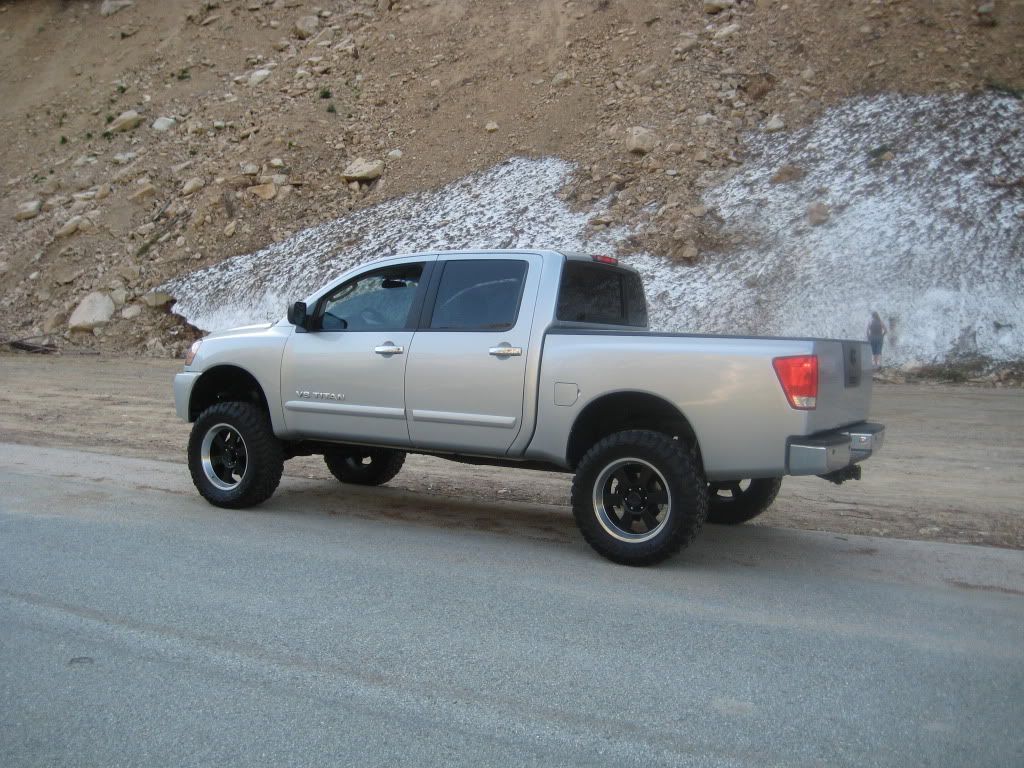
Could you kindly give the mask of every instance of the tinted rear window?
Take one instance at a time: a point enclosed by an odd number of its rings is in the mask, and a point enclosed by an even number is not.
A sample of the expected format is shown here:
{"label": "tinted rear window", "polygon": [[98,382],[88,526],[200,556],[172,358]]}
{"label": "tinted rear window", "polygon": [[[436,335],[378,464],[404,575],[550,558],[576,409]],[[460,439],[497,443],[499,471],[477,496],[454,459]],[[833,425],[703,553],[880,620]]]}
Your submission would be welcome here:
{"label": "tinted rear window", "polygon": [[563,270],[556,315],[559,321],[592,323],[638,327],[645,327],[647,323],[646,307],[641,279],[637,274],[599,264],[576,261],[567,261]]}
{"label": "tinted rear window", "polygon": [[520,260],[454,260],[445,263],[429,328],[445,330],[506,330],[515,325],[528,263]]}

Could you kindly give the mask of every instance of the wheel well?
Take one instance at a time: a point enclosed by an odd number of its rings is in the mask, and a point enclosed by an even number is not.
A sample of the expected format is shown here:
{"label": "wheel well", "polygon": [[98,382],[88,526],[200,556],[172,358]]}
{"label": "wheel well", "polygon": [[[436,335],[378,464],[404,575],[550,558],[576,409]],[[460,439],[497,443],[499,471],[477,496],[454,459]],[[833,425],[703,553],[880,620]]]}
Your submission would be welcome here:
{"label": "wheel well", "polygon": [[570,467],[575,468],[584,455],[596,442],[613,433],[629,429],[645,429],[665,433],[684,442],[693,448],[700,462],[699,445],[693,428],[680,411],[670,403],[654,395],[638,392],[619,392],[601,397],[586,406],[577,418],[571,430],[567,447],[567,459]]}
{"label": "wheel well", "polygon": [[253,375],[238,366],[222,365],[213,368],[205,372],[194,385],[190,396],[189,407],[189,420],[194,422],[204,410],[218,402],[235,401],[247,402],[256,405],[266,412],[269,412],[268,403],[261,387]]}

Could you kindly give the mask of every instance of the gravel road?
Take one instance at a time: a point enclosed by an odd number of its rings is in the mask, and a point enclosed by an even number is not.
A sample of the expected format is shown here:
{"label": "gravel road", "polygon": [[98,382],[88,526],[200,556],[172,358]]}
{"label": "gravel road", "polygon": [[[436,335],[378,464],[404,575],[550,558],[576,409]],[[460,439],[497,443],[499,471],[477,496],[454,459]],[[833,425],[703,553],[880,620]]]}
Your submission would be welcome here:
{"label": "gravel road", "polygon": [[[864,465],[864,479],[838,487],[815,478],[786,478],[778,501],[756,524],[824,531],[1024,548],[1024,390],[876,384],[872,417],[887,424],[885,451]],[[0,440],[37,445],[62,446],[183,463],[189,427],[174,416],[171,380],[181,361],[80,357],[45,358],[25,355],[0,355]],[[510,500],[557,506],[567,506],[570,478],[566,475],[466,466],[431,458],[412,457],[390,486],[420,494],[467,500]],[[285,465],[288,475],[333,482],[319,458],[297,459]]]}
{"label": "gravel road", "polygon": [[764,526],[710,530],[683,556],[654,569],[631,569],[604,562],[579,541],[566,509],[511,502],[461,501],[391,489],[350,489],[289,475],[269,503],[251,512],[214,509],[195,496],[183,464],[0,443],[0,764],[6,766],[263,765],[900,766],[1020,765],[1024,759],[1024,648],[1024,555],[1013,550],[785,530]]}

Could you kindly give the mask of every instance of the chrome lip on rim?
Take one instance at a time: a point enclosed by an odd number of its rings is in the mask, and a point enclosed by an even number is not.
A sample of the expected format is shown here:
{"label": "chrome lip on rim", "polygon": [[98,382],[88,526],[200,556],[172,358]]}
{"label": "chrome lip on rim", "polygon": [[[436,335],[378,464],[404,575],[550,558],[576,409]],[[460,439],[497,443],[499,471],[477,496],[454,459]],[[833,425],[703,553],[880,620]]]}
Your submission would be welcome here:
{"label": "chrome lip on rim", "polygon": [[[607,533],[618,540],[630,543],[640,543],[648,541],[657,536],[667,524],[671,511],[671,492],[663,474],[649,462],[638,458],[622,458],[611,463],[603,469],[594,484],[592,501],[595,513],[600,524]],[[637,521],[648,527],[645,532],[637,533],[633,529]]]}
{"label": "chrome lip on rim", "polygon": [[240,433],[232,425],[221,423],[209,428],[204,436],[200,451],[202,467],[206,477],[213,486],[224,491],[234,490],[243,480],[248,467],[247,454],[247,447]]}

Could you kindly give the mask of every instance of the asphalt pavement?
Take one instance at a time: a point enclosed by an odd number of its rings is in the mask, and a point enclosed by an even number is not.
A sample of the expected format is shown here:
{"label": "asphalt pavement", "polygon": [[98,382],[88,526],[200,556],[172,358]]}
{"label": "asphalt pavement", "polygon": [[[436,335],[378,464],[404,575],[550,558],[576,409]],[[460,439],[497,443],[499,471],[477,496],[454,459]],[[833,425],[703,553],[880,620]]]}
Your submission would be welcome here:
{"label": "asphalt pavement", "polygon": [[565,508],[475,502],[287,477],[272,500],[255,510],[229,511],[210,507],[193,491],[185,465],[0,443],[0,765],[5,766],[656,766],[965,766],[1024,766],[1024,552],[756,527],[708,528],[694,546],[666,564],[645,570],[616,566],[596,556],[575,533]]}

